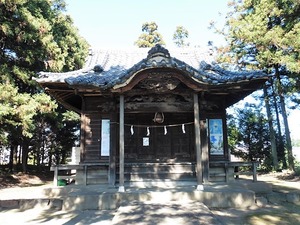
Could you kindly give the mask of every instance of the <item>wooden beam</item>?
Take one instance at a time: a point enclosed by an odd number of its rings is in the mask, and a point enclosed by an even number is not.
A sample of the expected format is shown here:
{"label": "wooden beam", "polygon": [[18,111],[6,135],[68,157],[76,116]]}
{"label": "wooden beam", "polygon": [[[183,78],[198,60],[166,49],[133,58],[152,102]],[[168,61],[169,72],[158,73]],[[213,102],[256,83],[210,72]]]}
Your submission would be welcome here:
{"label": "wooden beam", "polygon": [[190,103],[178,103],[158,102],[146,102],[142,103],[138,102],[139,103],[133,102],[128,102],[130,103],[126,103],[126,107],[125,110],[129,112],[191,112],[193,111],[193,107],[192,102]]}
{"label": "wooden beam", "polygon": [[203,189],[203,185],[202,166],[201,148],[200,129],[200,118],[199,107],[198,94],[196,93],[194,93],[194,120],[195,134],[195,138],[196,156],[196,165],[197,183],[197,190],[202,191]]}
{"label": "wooden beam", "polygon": [[120,95],[120,119],[119,124],[120,122],[119,133],[119,152],[120,150],[119,159],[119,192],[125,192],[124,183],[124,96],[122,95]]}

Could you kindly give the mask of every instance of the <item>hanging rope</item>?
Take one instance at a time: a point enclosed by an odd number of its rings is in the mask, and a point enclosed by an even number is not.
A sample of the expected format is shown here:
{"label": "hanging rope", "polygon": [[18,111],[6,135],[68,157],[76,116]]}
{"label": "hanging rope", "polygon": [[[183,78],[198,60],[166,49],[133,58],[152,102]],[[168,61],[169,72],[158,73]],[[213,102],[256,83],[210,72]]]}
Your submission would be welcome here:
{"label": "hanging rope", "polygon": [[[133,127],[144,128],[157,128],[172,127],[181,126],[184,132],[185,126],[186,125],[190,125],[195,123],[193,122],[188,122],[186,123],[175,124],[163,125],[148,125],[136,124],[138,125],[130,124],[124,124],[124,126],[128,126],[132,128],[133,130]],[[115,124],[119,125],[119,122],[111,122],[111,124]]]}

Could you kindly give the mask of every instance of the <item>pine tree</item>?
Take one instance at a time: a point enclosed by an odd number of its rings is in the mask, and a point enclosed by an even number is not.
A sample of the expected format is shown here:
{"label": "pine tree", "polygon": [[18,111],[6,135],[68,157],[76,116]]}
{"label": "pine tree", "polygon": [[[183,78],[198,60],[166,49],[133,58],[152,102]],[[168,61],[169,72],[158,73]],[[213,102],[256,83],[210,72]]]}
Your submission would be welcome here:
{"label": "pine tree", "polygon": [[154,22],[147,22],[142,25],[142,31],[143,33],[139,36],[138,40],[134,43],[136,45],[140,48],[150,48],[155,46],[156,44],[165,45],[165,42],[164,42],[161,34],[157,31],[158,29],[158,25]]}
{"label": "pine tree", "polygon": [[[300,2],[292,0],[249,0],[241,1],[233,0],[229,5],[232,9],[227,16],[226,26],[221,30],[216,30],[220,33],[224,34],[229,45],[220,50],[224,52],[220,60],[229,61],[238,64],[243,68],[247,68],[262,69],[273,76],[276,84],[277,95],[279,96],[282,116],[284,122],[289,168],[294,171],[294,164],[289,129],[287,119],[285,101],[285,90],[292,92],[300,89],[296,85],[299,81],[299,77],[300,69],[299,65],[300,61],[300,38],[299,40],[300,26],[299,16],[300,12]],[[289,78],[284,80],[289,82],[289,89],[283,89],[282,79],[284,76]]]}
{"label": "pine tree", "polygon": [[175,31],[173,35],[173,40],[176,46],[179,47],[188,47],[189,45],[189,43],[185,40],[189,37],[189,33],[187,29],[182,26],[177,26]]}
{"label": "pine tree", "polygon": [[250,104],[246,103],[243,108],[236,109],[234,113],[228,116],[228,132],[229,140],[228,142],[231,153],[232,154],[245,160],[252,161],[259,161],[264,168],[269,171],[272,163],[270,159],[271,154],[269,134],[268,126],[267,121],[265,117],[262,113],[261,106],[254,104]]}
{"label": "pine tree", "polygon": [[64,0],[55,0],[51,1],[39,0],[30,1],[28,0],[16,0],[12,1],[0,1],[0,68],[0,145],[8,146],[12,151],[13,156],[17,145],[24,151],[23,157],[24,169],[26,169],[28,150],[28,144],[32,145],[36,143],[31,143],[36,135],[38,121],[44,119],[44,115],[55,113],[57,105],[50,97],[42,92],[32,78],[40,71],[64,71],[81,68],[88,53],[88,45],[84,39],[80,37],[70,17],[65,14],[65,4]]}

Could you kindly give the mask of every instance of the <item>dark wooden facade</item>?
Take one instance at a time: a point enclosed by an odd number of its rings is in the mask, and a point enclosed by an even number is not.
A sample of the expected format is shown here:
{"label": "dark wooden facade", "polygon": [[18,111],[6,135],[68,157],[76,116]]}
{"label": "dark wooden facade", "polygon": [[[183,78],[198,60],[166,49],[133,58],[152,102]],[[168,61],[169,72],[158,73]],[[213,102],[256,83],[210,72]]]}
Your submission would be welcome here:
{"label": "dark wooden facade", "polygon": [[[220,162],[229,161],[230,157],[227,145],[226,118],[226,108],[259,88],[267,79],[266,75],[258,71],[244,72],[234,72],[226,71],[217,66],[199,62],[199,68],[194,68],[184,61],[172,58],[167,50],[159,45],[149,50],[148,54],[132,65],[123,64],[121,63],[105,68],[107,61],[103,60],[99,65],[70,73],[55,74],[51,73],[41,73],[37,81],[65,106],[81,114],[81,163],[108,163],[109,181],[113,186],[118,179],[122,187],[125,180],[133,180],[132,172],[138,169],[131,165],[149,165],[139,171],[143,174],[145,179],[162,178],[170,178],[170,167],[166,169],[167,165],[179,165],[183,175],[175,179],[198,178],[198,184],[209,179],[209,162]],[[158,177],[153,168],[161,165],[157,168],[163,175]],[[157,122],[154,118],[159,114],[163,117],[163,121]],[[191,165],[189,169],[181,169],[186,165]],[[126,177],[127,172],[132,176]]]}

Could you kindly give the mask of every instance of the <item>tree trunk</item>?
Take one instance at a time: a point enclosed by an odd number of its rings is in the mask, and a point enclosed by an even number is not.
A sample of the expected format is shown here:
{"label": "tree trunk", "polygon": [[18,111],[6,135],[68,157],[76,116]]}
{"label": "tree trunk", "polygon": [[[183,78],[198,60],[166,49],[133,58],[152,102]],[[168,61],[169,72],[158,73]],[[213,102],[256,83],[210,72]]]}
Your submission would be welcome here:
{"label": "tree trunk", "polygon": [[12,172],[14,168],[13,163],[14,159],[13,161],[14,150],[14,146],[12,145],[10,146],[10,150],[9,165],[9,170]]}
{"label": "tree trunk", "polygon": [[284,146],[281,129],[279,114],[278,106],[276,96],[273,85],[273,81],[271,78],[271,84],[273,95],[274,108],[275,110],[276,116],[276,120],[278,132],[278,143],[277,152],[279,155],[279,160],[282,161],[283,167],[284,168],[286,169],[287,167],[287,162],[285,154]]}
{"label": "tree trunk", "polygon": [[41,149],[41,164],[44,165],[45,157],[45,149],[44,138],[41,139],[42,144]]}
{"label": "tree trunk", "polygon": [[20,144],[20,146],[17,157],[17,164],[21,164],[22,151],[22,147]]}
{"label": "tree trunk", "polygon": [[52,150],[50,149],[48,153],[48,159],[49,157],[48,166],[51,167],[52,165]]}
{"label": "tree trunk", "polygon": [[269,101],[269,97],[267,92],[267,88],[265,85],[263,89],[264,91],[264,95],[265,103],[267,114],[269,126],[270,132],[271,150],[272,154],[272,158],[274,170],[277,171],[279,167],[278,164],[277,150],[275,134],[273,126],[273,120],[270,108]]}
{"label": "tree trunk", "polygon": [[22,169],[25,174],[27,171],[28,155],[28,145],[26,144],[24,144],[22,150]]}
{"label": "tree trunk", "polygon": [[40,165],[41,160],[40,153],[40,149],[37,149],[36,158],[36,164],[38,168]]}
{"label": "tree trunk", "polygon": [[13,144],[11,146],[10,157],[9,166],[9,170],[12,172],[16,171],[17,161],[17,145]]}
{"label": "tree trunk", "polygon": [[292,145],[291,140],[289,127],[288,122],[287,115],[285,107],[285,103],[284,98],[281,94],[280,99],[281,107],[283,120],[284,122],[285,129],[286,141],[286,145],[288,157],[288,166],[290,170],[295,171],[294,159],[292,149]]}
{"label": "tree trunk", "polygon": [[278,90],[280,99],[281,111],[283,119],[285,130],[286,141],[286,145],[288,157],[288,168],[292,171],[294,172],[295,170],[294,160],[292,151],[292,147],[290,133],[287,117],[287,113],[286,112],[284,96],[283,96],[281,84],[280,76],[278,67],[275,67],[275,70],[276,76],[278,80]]}
{"label": "tree trunk", "polygon": [[13,164],[15,168],[15,171],[18,164],[18,145],[14,145],[13,160]]}

